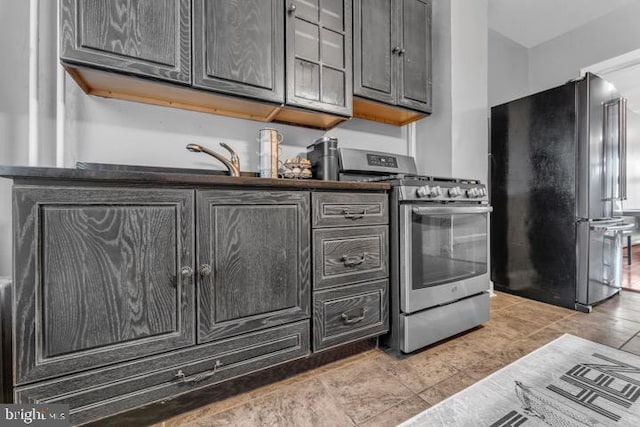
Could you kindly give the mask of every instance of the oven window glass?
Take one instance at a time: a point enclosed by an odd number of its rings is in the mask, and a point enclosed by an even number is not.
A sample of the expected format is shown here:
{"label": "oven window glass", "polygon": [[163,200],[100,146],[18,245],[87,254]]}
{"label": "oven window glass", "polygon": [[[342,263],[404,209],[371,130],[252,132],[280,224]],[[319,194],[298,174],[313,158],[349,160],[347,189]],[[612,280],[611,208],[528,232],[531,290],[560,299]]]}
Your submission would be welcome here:
{"label": "oven window glass", "polygon": [[418,289],[436,286],[480,275],[487,274],[487,214],[448,214],[412,215],[411,251],[412,261],[412,285],[414,289]]}

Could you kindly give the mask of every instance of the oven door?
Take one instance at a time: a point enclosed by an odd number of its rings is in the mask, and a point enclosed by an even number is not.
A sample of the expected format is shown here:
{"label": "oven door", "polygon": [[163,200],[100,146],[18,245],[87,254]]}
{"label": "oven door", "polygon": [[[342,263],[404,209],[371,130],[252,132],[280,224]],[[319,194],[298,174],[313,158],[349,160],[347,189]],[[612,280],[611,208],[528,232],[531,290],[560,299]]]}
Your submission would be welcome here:
{"label": "oven door", "polygon": [[490,206],[466,204],[446,205],[405,204],[400,206],[400,300],[402,313],[408,314],[431,307],[445,304],[489,289],[488,260],[488,215],[492,210]]}

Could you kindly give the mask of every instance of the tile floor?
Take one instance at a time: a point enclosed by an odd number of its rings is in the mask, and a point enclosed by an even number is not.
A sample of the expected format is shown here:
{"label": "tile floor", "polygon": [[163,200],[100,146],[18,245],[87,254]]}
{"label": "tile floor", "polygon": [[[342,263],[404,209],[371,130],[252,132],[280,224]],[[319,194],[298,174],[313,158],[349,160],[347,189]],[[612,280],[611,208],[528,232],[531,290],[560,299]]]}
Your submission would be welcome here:
{"label": "tile floor", "polygon": [[623,258],[623,269],[622,288],[630,290],[640,292],[640,245],[632,245],[632,264],[629,265],[626,258],[627,252],[626,246],[623,250],[625,258]]}
{"label": "tile floor", "polygon": [[640,293],[625,292],[596,307],[592,313],[585,314],[501,293],[492,298],[491,320],[481,327],[402,359],[398,359],[380,350],[372,350],[322,367],[292,378],[254,390],[179,416],[157,425],[157,427],[194,426],[391,426],[403,421],[433,405],[566,332],[597,342],[635,353],[640,355]]}

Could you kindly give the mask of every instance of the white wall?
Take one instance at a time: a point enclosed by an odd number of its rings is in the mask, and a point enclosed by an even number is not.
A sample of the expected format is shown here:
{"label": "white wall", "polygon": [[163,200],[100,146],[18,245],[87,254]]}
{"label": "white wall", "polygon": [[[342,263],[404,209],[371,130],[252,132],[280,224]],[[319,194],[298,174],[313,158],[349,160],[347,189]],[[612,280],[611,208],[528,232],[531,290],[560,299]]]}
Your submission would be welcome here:
{"label": "white wall", "polygon": [[432,70],[432,101],[434,106],[432,115],[428,119],[424,119],[416,123],[416,157],[419,173],[440,176],[451,176],[453,167],[451,146],[452,126],[451,44],[452,21],[451,16],[451,1],[433,1],[432,6],[432,55],[433,59]]}
{"label": "white wall", "polygon": [[571,79],[578,77],[581,68],[591,65],[636,49],[640,48],[640,2],[635,2],[554,39],[530,49],[530,78],[532,93],[560,85]]}
{"label": "white wall", "polygon": [[629,110],[627,117],[627,154],[628,158],[627,165],[627,199],[624,203],[624,210],[640,210],[640,113]]}
{"label": "white wall", "polygon": [[452,85],[452,173],[454,177],[478,179],[486,183],[488,179],[488,75],[488,0],[452,0],[451,8]]}
{"label": "white wall", "polygon": [[[3,59],[0,63],[0,164],[10,164],[25,163],[27,154],[26,143],[28,136],[27,122],[28,108],[27,98],[28,78],[27,70],[28,34],[28,2],[17,2],[10,0],[0,0],[0,15],[3,19],[0,28],[0,49]],[[0,179],[0,277],[10,275],[11,269],[11,181],[4,179]]]}
{"label": "white wall", "polygon": [[489,106],[495,106],[531,94],[529,79],[529,49],[508,38],[493,30],[489,30],[488,37],[488,90]]}
{"label": "white wall", "polygon": [[433,2],[433,93],[434,113],[429,119],[419,122],[416,127],[417,139],[417,158],[420,173],[431,175],[478,179],[487,183],[488,123],[488,91],[487,87],[488,27],[488,5],[486,0],[452,0],[447,2]]}
{"label": "white wall", "polygon": [[[305,147],[318,137],[326,134],[338,136],[340,147],[366,148],[403,154],[407,153],[407,127],[398,127],[355,119],[328,132],[284,125],[270,124],[89,96],[84,93],[71,78],[67,78],[65,86],[65,112],[64,165],[72,168],[76,161],[222,169],[216,160],[207,156],[188,152],[184,147],[187,143],[198,142],[219,151],[218,141],[225,141],[237,151],[241,159],[241,170],[257,171],[257,139],[258,129],[266,126],[275,127],[284,134],[283,157],[290,157],[305,151]],[[3,19],[0,28],[0,50],[3,59],[0,63],[0,164],[27,164],[28,124],[28,57],[29,1],[0,0],[0,15]],[[56,1],[40,1],[39,94],[40,142],[38,146],[38,165],[54,166],[56,149],[55,128],[56,106]],[[0,179],[0,276],[11,275],[11,221],[10,206],[10,181]],[[438,147],[450,145],[450,139],[422,141],[423,147],[431,145]]]}

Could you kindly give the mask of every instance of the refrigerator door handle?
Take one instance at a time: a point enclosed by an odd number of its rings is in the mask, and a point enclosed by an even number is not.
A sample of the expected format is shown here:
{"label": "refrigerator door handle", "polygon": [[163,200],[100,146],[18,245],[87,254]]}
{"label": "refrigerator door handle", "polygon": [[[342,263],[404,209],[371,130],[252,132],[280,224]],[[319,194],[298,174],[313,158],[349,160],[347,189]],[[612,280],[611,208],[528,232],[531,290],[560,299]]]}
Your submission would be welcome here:
{"label": "refrigerator door handle", "polygon": [[635,224],[624,224],[622,225],[592,225],[591,224],[590,229],[594,231],[606,232],[617,231],[622,232],[632,230],[635,228]]}
{"label": "refrigerator door handle", "polygon": [[[626,123],[627,119],[626,115],[627,109],[626,99],[622,97],[611,100],[603,104],[603,135],[605,139],[603,150],[603,156],[604,162],[603,169],[603,193],[606,200],[626,200],[627,196],[626,183],[626,162],[627,156]],[[617,138],[617,178],[617,194],[614,194],[613,186],[615,181],[610,174],[614,171],[610,171],[607,139],[611,134],[608,127],[614,124],[609,124],[609,108],[613,107],[617,108],[617,124],[615,122]],[[608,191],[608,185],[612,186],[610,194]]]}
{"label": "refrigerator door handle", "polygon": [[621,97],[618,104],[619,112],[618,116],[619,118],[619,128],[618,132],[619,140],[619,159],[620,172],[619,176],[620,200],[627,200],[627,100]]}

